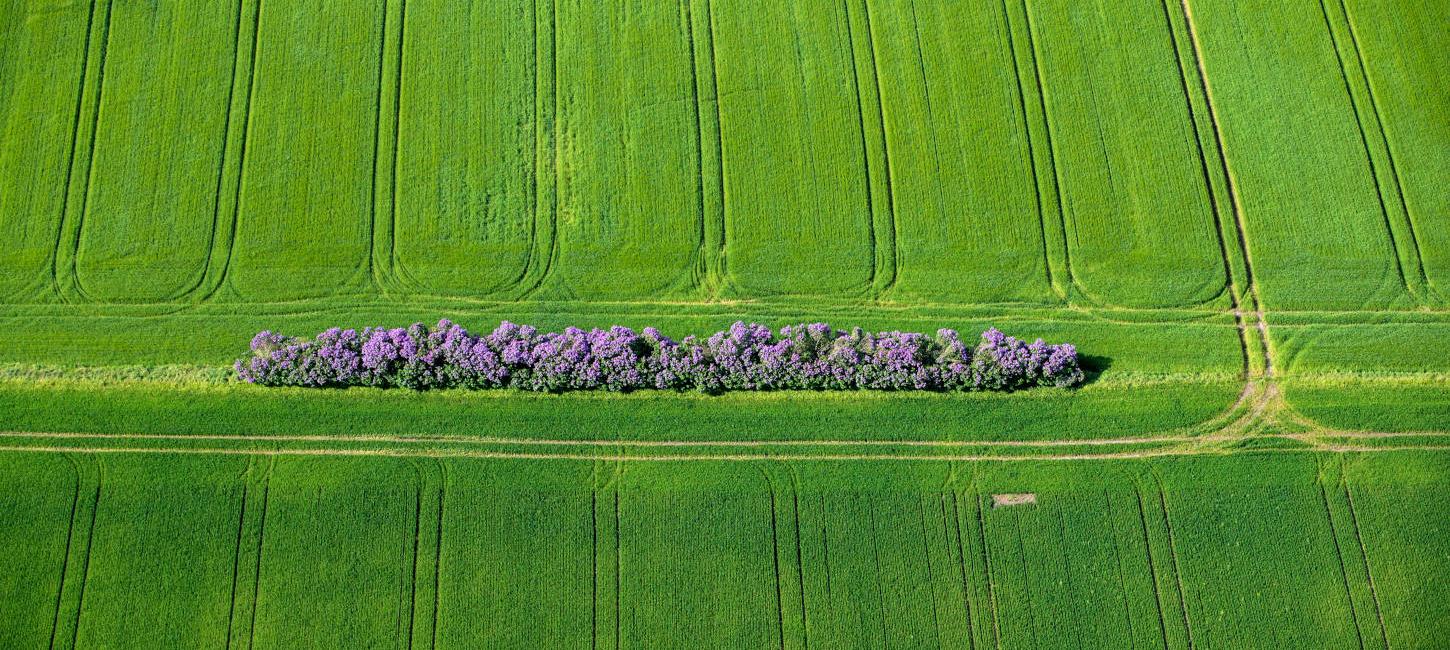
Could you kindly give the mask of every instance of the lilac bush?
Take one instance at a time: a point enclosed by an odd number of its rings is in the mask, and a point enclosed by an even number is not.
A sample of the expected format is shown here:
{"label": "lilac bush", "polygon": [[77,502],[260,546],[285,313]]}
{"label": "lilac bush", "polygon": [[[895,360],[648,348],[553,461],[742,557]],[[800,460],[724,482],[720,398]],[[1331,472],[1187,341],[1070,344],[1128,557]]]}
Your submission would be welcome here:
{"label": "lilac bush", "polygon": [[309,341],[263,330],[251,341],[252,356],[234,363],[239,380],[266,386],[449,388],[509,388],[545,392],[652,389],[714,393],[745,390],[894,390],[1011,391],[1039,386],[1074,387],[1085,379],[1072,344],[1027,343],[992,328],[984,332],[975,346],[968,346],[953,329],[939,329],[934,336],[911,332],[839,331],[822,322],[783,327],[777,332],[759,324],[739,322],[704,339],[689,335],[677,341],[648,326],[638,333],[624,326],[587,330],[571,327],[559,332],[542,332],[533,327],[504,321],[488,335],[477,336],[445,319],[432,328],[418,322],[406,328],[328,329]]}

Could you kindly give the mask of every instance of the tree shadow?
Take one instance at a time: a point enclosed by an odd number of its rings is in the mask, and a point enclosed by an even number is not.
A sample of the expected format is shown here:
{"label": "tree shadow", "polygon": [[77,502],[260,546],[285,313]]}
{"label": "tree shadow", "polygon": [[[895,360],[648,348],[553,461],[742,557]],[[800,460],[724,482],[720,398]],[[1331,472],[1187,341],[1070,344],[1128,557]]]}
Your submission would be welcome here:
{"label": "tree shadow", "polygon": [[1084,373],[1084,381],[1082,385],[1088,385],[1093,383],[1105,372],[1111,367],[1112,361],[1111,357],[1092,355],[1079,355],[1079,364]]}

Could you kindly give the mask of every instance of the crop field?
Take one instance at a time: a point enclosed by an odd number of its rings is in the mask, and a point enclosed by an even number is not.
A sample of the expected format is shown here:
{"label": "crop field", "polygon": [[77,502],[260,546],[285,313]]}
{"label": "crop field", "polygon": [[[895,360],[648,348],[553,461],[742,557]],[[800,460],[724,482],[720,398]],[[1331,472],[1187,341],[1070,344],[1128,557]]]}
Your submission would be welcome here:
{"label": "crop field", "polygon": [[[66,453],[13,453],[4,457],[3,504],[14,515],[0,531],[17,552],[6,553],[4,586],[5,645],[276,647],[303,636],[324,647],[364,645],[614,647],[1023,647],[1435,647],[1447,638],[1446,583],[1424,577],[1445,567],[1444,458],[1421,452],[1332,456],[1257,454],[1185,462],[1077,461],[1020,465],[894,461],[631,463],[542,460],[502,463],[471,458],[353,458],[295,455],[177,455],[166,451],[86,454],[87,442]],[[1002,505],[1003,496],[1033,485],[1032,503]],[[1403,526],[1407,506],[1418,524]],[[318,582],[317,573],[346,579]]]}
{"label": "crop field", "polygon": [[[1450,218],[1450,4],[1428,0],[516,0],[0,0],[0,647],[887,647],[1440,648],[1450,643]],[[975,335],[987,328],[1076,346],[1087,380],[1081,387],[995,392],[787,391],[721,394],[266,388],[239,381],[231,366],[261,329],[306,337],[330,327],[399,327],[446,318],[484,334],[504,319],[541,328],[655,327],[675,338],[721,331],[737,321]]]}

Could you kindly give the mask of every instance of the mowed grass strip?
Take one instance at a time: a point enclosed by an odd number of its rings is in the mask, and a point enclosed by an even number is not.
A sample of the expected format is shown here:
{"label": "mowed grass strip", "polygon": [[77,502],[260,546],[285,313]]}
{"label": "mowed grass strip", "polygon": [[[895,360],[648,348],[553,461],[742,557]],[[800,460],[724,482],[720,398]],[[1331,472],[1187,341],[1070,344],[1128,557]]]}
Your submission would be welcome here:
{"label": "mowed grass strip", "polygon": [[447,392],[427,394],[373,390],[321,391],[307,389],[135,387],[0,384],[0,431],[41,431],[118,434],[146,433],[261,436],[293,435],[472,436],[522,439],[735,441],[784,440],[943,440],[989,442],[1013,440],[1080,440],[1128,438],[1159,434],[1192,435],[1231,407],[1243,388],[1238,382],[1205,385],[1158,385],[1106,388],[1076,393],[1043,389],[1031,396],[996,394],[943,395],[870,393],[822,394],[780,393],[709,396],[642,393],[625,396],[590,394],[559,396],[530,394]]}
{"label": "mowed grass strip", "polygon": [[239,15],[236,4],[169,2],[151,4],[122,2],[113,6],[91,176],[80,232],[75,267],[77,284],[90,299],[108,302],[155,302],[178,298],[197,286],[209,261],[220,183]]}
{"label": "mowed grass strip", "polygon": [[860,297],[871,287],[875,268],[866,150],[862,111],[876,111],[875,106],[862,106],[852,48],[865,49],[866,43],[853,43],[847,9],[843,3],[812,1],[760,7],[718,1],[710,6],[714,24],[714,55],[722,137],[726,227],[726,270],[733,286],[744,296],[787,295]]}
{"label": "mowed grass strip", "polygon": [[1036,1],[1026,3],[1039,65],[1067,235],[1072,280],[1090,302],[1145,307],[1203,303],[1222,294],[1227,281],[1202,161],[1196,146],[1189,101],[1176,58],[1171,24],[1160,0]]}
{"label": "mowed grass strip", "polygon": [[539,35],[534,13],[527,3],[466,3],[412,0],[405,5],[398,132],[381,135],[398,138],[393,252],[396,272],[407,290],[422,293],[470,296],[496,296],[520,283],[528,264],[537,221],[549,216],[535,212],[535,133],[545,116],[535,116],[535,83],[540,62],[535,55]]}
{"label": "mowed grass strip", "polygon": [[32,301],[53,293],[52,267],[64,206],[74,137],[91,12],[90,3],[44,5],[26,0],[9,0],[0,5],[0,301]]}
{"label": "mowed grass strip", "polygon": [[369,267],[373,194],[372,188],[383,27],[383,0],[352,4],[318,4],[301,0],[276,0],[260,6],[257,49],[236,236],[227,279],[233,296],[253,300],[289,300],[368,291],[372,284]]}
{"label": "mowed grass strip", "polygon": [[874,40],[878,57],[887,149],[891,152],[891,183],[896,229],[897,279],[888,299],[904,302],[929,301],[956,303],[1024,301],[1045,302],[1057,300],[1048,281],[1046,251],[1039,215],[1045,210],[1038,186],[1034,177],[1022,83],[1035,84],[1035,78],[1019,79],[1013,56],[1019,46],[1012,39],[1004,10],[993,6],[935,2],[931,3],[870,3]]}
{"label": "mowed grass strip", "polygon": [[1385,208],[1381,203],[1365,142],[1335,45],[1319,2],[1281,3],[1262,1],[1191,0],[1189,7],[1230,172],[1236,183],[1254,274],[1268,309],[1371,309],[1410,306],[1411,300],[1395,246],[1409,243],[1392,241]]}

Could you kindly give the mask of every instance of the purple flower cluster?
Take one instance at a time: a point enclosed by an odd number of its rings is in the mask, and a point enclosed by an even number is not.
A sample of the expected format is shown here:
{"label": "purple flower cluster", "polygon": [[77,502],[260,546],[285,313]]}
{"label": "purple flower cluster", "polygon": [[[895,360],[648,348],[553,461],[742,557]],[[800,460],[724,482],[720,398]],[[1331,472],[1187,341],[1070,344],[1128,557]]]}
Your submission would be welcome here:
{"label": "purple flower cluster", "polygon": [[939,329],[935,336],[909,332],[838,331],[823,322],[785,327],[776,332],[760,324],[739,322],[706,338],[689,336],[677,341],[648,326],[640,332],[621,326],[588,330],[571,327],[559,332],[541,332],[533,327],[504,321],[492,333],[478,337],[446,319],[431,328],[420,323],[404,328],[327,329],[311,341],[263,331],[251,340],[252,357],[235,362],[236,375],[243,381],[267,386],[453,388],[507,388],[551,392],[599,389],[619,392],[637,389],[697,390],[709,393],[744,390],[911,390],[1010,391],[1039,386],[1072,387],[1084,381],[1075,347],[1069,344],[1026,343],[992,328],[983,333],[977,345],[969,347],[953,329]]}

